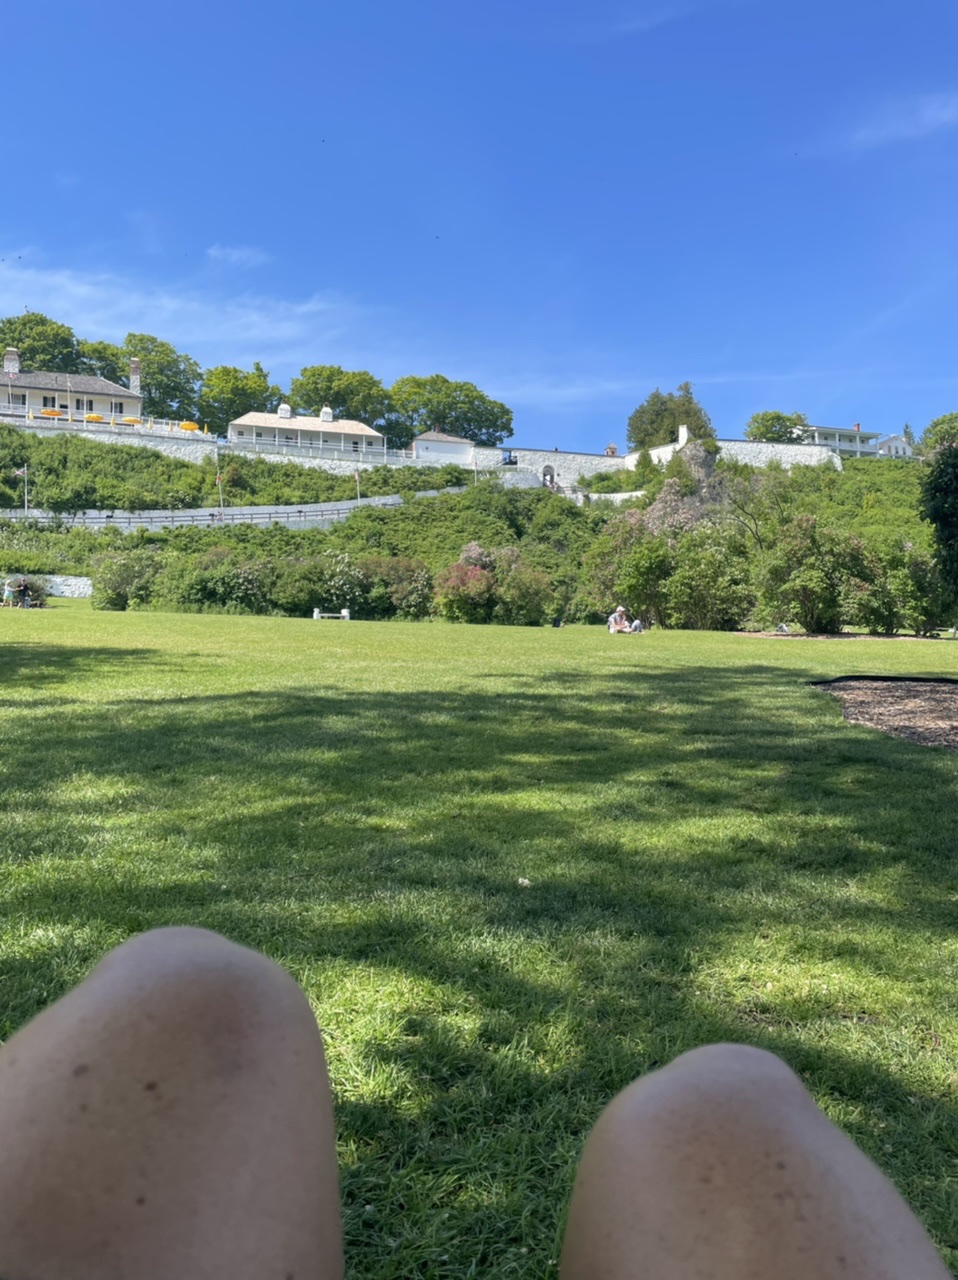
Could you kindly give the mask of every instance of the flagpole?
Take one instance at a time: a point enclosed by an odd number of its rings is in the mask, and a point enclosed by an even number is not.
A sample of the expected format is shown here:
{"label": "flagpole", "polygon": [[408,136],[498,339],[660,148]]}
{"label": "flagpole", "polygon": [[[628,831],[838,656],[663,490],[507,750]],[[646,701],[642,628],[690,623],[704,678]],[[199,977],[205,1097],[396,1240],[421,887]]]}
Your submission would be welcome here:
{"label": "flagpole", "polygon": [[220,521],[225,522],[222,482],[222,475],[220,471],[218,449],[216,447],[215,452],[216,482],[219,494],[220,510]]}
{"label": "flagpole", "polygon": [[25,464],[23,472],[24,488],[24,514],[28,514],[28,466]]}
{"label": "flagpole", "polygon": [[356,484],[357,488],[357,500],[361,500],[360,483],[360,477],[359,470],[358,467],[355,471]]}

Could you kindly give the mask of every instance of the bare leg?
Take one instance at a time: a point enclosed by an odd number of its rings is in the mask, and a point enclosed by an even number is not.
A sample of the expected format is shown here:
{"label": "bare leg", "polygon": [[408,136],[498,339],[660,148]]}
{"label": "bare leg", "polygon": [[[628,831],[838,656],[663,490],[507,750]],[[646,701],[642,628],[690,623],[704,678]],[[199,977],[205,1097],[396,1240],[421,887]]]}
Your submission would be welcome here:
{"label": "bare leg", "polygon": [[339,1209],[331,1106],[321,1040],[308,1004],[294,981],[268,959],[199,929],[167,929],[137,937],[110,954],[78,988],[22,1029],[0,1052],[0,1275],[9,1280],[163,1280],[178,1276],[206,1280],[338,1280],[342,1273]]}
{"label": "bare leg", "polygon": [[921,1226],[886,1177],[820,1112],[792,1072],[775,1056],[748,1047],[725,1045],[696,1050],[631,1085],[606,1108],[587,1142],[572,1198],[561,1269],[562,1280],[860,1280],[948,1280],[948,1274]]}

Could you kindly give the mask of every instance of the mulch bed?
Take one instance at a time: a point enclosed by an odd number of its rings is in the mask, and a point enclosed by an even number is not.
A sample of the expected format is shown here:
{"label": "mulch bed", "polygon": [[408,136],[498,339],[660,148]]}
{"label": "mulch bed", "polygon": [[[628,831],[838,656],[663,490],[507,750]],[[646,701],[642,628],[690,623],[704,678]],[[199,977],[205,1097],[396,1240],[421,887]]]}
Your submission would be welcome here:
{"label": "mulch bed", "polygon": [[852,678],[820,683],[841,702],[844,718],[851,723],[861,724],[921,745],[941,746],[958,751],[958,681]]}

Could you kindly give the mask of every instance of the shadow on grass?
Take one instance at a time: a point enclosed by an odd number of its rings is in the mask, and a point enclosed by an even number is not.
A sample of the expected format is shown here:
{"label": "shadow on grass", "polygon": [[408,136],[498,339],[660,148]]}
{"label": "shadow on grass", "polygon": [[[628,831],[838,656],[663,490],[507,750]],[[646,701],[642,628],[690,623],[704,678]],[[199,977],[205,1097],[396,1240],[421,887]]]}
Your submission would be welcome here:
{"label": "shadow on grass", "polygon": [[[299,975],[330,971],[364,982],[370,1002],[381,979],[388,1025],[352,1050],[360,1077],[398,1081],[375,1096],[342,1085],[339,1108],[349,1238],[357,1276],[547,1275],[576,1150],[602,1103],[630,1078],[695,1044],[723,1038],[762,1044],[780,1051],[907,1191],[944,1242],[955,1248],[955,1218],[940,1192],[958,1154],[954,1110],[947,1094],[902,1069],[938,1052],[935,1027],[893,1025],[896,1011],[798,989],[768,994],[752,973],[713,982],[708,975],[774,943],[786,962],[842,965],[862,978],[948,987],[937,960],[953,943],[958,875],[952,855],[956,765],[953,757],[845,725],[835,704],[800,683],[812,673],[753,667],[627,670],[583,682],[562,671],[460,691],[244,693],[45,710],[4,723],[5,908],[29,941],[0,966],[4,1016],[13,1026],[59,993],[113,941],[171,921],[205,925],[275,955]],[[0,678],[63,679],[66,662],[149,661],[149,655],[2,651]],[[435,1228],[407,1235],[417,1212]]]}

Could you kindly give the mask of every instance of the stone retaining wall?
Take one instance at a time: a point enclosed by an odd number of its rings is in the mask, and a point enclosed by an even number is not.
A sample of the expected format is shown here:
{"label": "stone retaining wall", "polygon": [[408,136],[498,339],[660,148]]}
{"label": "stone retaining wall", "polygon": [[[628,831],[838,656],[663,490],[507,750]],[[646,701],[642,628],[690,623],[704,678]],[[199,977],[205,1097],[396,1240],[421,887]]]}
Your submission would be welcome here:
{"label": "stone retaining wall", "polygon": [[787,470],[796,465],[829,465],[839,470],[843,469],[840,457],[827,446],[796,444],[779,444],[739,440],[720,440],[720,456],[758,467],[767,467],[770,462],[776,462]]}
{"label": "stone retaining wall", "polygon": [[86,598],[91,596],[93,588],[92,580],[86,577],[66,575],[33,575],[43,578],[47,585],[48,592],[52,596],[72,598]]}

